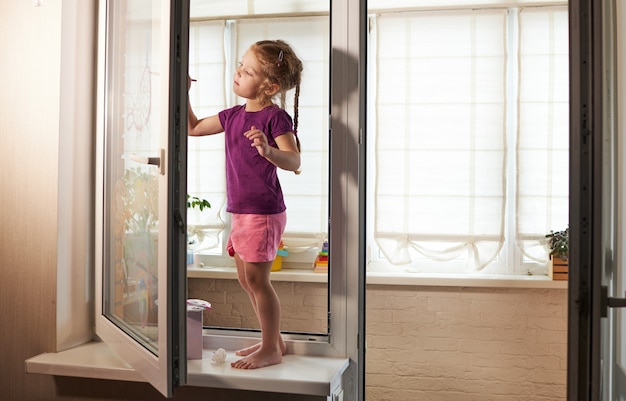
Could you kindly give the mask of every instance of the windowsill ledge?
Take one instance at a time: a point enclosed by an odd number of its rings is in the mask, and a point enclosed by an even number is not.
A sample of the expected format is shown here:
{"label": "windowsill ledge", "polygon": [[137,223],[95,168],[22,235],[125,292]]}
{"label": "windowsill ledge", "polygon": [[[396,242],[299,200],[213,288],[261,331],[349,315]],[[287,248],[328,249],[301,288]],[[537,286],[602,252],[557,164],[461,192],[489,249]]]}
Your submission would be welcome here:
{"label": "windowsill ledge", "polygon": [[496,275],[482,274],[473,276],[469,275],[453,274],[444,274],[436,275],[431,273],[427,274],[423,273],[395,273],[367,272],[367,285],[399,285],[432,286],[473,287],[519,288],[532,288],[567,289],[567,281],[563,280],[553,280],[547,276],[539,275]]}
{"label": "windowsill ledge", "polygon": [[[367,285],[398,285],[431,286],[472,287],[531,288],[566,289],[568,281],[560,280],[553,280],[543,275],[499,275],[477,274],[473,276],[457,274],[407,273],[367,272]],[[327,282],[327,274],[314,272],[310,269],[300,269],[284,268],[279,271],[271,272],[272,281],[309,282],[323,283]],[[226,279],[237,279],[236,269],[232,267],[203,267],[189,266],[187,270],[189,278]]]}
{"label": "windowsill ledge", "polygon": [[348,359],[341,358],[287,354],[283,358],[282,363],[260,369],[246,370],[231,368],[230,363],[240,358],[232,352],[227,352],[227,360],[221,364],[213,364],[211,359],[215,350],[203,349],[203,359],[188,361],[187,385],[199,387],[213,387],[246,390],[277,392],[293,394],[303,394],[319,396],[330,396],[340,384],[341,377],[348,365]]}
{"label": "windowsill ledge", "polygon": [[115,353],[104,342],[91,342],[57,353],[44,353],[26,360],[26,372],[62,376],[64,376],[142,382],[146,381],[143,377]]}
{"label": "windowsill ledge", "polygon": [[[210,362],[214,350],[203,349],[203,360],[188,360],[187,386],[212,387],[229,389],[286,393],[319,396],[329,396],[340,384],[341,377],[348,365],[348,359],[316,356],[292,355],[285,355],[281,364],[253,370],[243,370],[230,367],[230,362],[238,358],[230,351],[225,363],[217,365]],[[54,353],[45,353],[26,360],[26,372],[51,375],[142,382],[146,381],[139,373],[118,356],[104,342],[90,342],[65,351]]]}
{"label": "windowsill ledge", "polygon": [[[301,282],[308,282],[323,283],[327,282],[327,274],[323,273],[317,273],[310,269],[302,269],[284,268],[281,270],[271,272],[271,281],[278,281]],[[237,275],[236,268],[232,267],[205,267],[187,266],[187,277],[192,278],[232,279],[237,279]]]}

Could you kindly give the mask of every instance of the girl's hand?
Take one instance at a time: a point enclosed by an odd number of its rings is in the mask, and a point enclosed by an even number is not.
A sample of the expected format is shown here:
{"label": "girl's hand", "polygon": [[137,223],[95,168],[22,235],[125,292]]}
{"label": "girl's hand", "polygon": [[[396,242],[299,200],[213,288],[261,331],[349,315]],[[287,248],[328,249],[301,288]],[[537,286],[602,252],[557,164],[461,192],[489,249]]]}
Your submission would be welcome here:
{"label": "girl's hand", "polygon": [[245,136],[252,141],[251,147],[252,146],[256,147],[259,154],[263,157],[267,157],[270,151],[270,147],[266,136],[263,132],[259,130],[253,125],[250,130],[244,133]]}
{"label": "girl's hand", "polygon": [[192,79],[188,74],[188,90],[190,89],[191,85],[192,82],[196,82],[198,80],[194,79]]}

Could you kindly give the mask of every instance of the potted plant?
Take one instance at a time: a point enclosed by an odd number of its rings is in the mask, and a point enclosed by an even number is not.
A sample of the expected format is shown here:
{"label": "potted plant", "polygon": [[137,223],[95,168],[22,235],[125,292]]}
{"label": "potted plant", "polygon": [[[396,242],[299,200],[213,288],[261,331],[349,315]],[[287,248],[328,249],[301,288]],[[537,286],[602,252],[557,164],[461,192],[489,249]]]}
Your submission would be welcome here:
{"label": "potted plant", "polygon": [[136,167],[125,169],[123,175],[117,180],[113,189],[111,203],[112,220],[110,229],[113,242],[112,254],[116,278],[122,286],[122,291],[114,291],[115,310],[128,321],[137,321],[144,328],[156,321],[155,288],[157,284],[158,214],[158,174],[150,169]]}
{"label": "potted plant", "polygon": [[567,280],[568,276],[568,265],[569,243],[569,226],[565,230],[557,231],[550,231],[550,233],[545,235],[549,249],[549,256],[550,258],[548,270],[548,275],[554,280]]}
{"label": "potted plant", "polygon": [[144,273],[150,276],[156,276],[157,262],[155,258],[158,240],[158,179],[156,174],[149,169],[142,169],[138,167],[126,169],[114,189],[112,204],[112,211],[115,219],[112,227],[115,241],[123,251],[115,263],[122,263],[125,277],[132,281]]}
{"label": "potted plant", "polygon": [[123,175],[117,185],[115,191],[115,209],[122,221],[120,222],[124,232],[128,234],[147,234],[152,233],[156,230],[158,221],[158,190],[157,175],[150,170],[143,170],[139,168],[130,168],[125,170]]}
{"label": "potted plant", "polygon": [[[187,265],[194,265],[194,246],[201,242],[198,233],[192,233],[189,229],[192,225],[188,224],[187,241]],[[210,203],[206,199],[202,199],[196,196],[192,196],[187,193],[187,206],[188,210],[198,209],[201,213],[205,208],[209,208],[211,207]]]}

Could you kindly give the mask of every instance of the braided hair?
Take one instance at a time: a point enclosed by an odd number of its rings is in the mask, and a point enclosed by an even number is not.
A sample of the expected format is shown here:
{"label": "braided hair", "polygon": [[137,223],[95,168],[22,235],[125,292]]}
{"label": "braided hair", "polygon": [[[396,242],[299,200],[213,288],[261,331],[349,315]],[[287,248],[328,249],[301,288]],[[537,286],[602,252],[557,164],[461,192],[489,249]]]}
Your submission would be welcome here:
{"label": "braided hair", "polygon": [[[261,66],[262,72],[266,78],[266,84],[277,84],[280,88],[278,94],[280,101],[280,107],[284,109],[286,102],[286,93],[291,89],[295,88],[294,102],[294,131],[298,148],[300,151],[300,143],[297,135],[298,123],[298,108],[302,70],[304,66],[289,44],[281,40],[263,40],[255,43],[249,49],[254,53]],[[262,104],[266,104],[272,101],[272,96],[265,93],[266,85],[261,85],[256,99]]]}

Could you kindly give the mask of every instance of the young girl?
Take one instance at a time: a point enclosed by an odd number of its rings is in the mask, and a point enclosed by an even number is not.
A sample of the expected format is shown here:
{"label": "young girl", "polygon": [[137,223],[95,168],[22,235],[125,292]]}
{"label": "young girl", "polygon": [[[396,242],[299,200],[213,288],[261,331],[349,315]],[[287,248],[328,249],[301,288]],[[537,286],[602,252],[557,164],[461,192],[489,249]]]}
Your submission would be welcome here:
{"label": "young girl", "polygon": [[[298,172],[300,165],[299,142],[297,135],[298,101],[302,68],[302,63],[288,44],[280,40],[270,41],[260,41],[252,45],[244,55],[234,75],[233,90],[236,95],[246,99],[245,103],[220,112],[216,115],[199,120],[189,106],[188,115],[188,135],[200,136],[225,132],[227,200],[227,210],[232,216],[231,232],[227,245],[228,253],[235,258],[239,282],[250,298],[261,327],[261,343],[238,351],[236,355],[244,357],[230,365],[236,368],[253,369],[280,363],[286,348],[280,334],[280,304],[269,278],[272,264],[286,224],[286,210],[280,185],[277,175],[277,168]],[[295,87],[294,123],[285,110],[272,103],[275,96],[280,95],[283,102],[286,91]]]}

